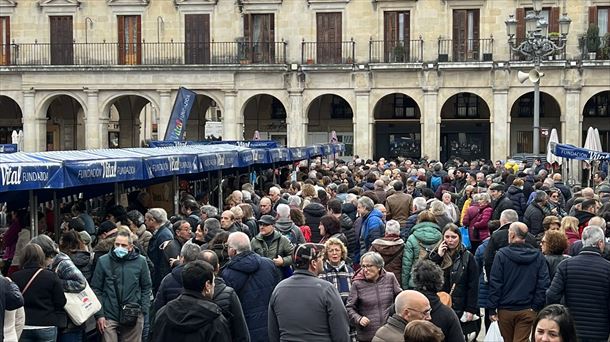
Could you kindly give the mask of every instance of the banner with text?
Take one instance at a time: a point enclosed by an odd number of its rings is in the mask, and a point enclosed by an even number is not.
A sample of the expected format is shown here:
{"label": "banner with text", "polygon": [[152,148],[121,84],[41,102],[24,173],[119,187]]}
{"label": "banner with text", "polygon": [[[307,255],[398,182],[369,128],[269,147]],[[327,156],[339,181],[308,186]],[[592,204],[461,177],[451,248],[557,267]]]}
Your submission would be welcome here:
{"label": "banner with text", "polygon": [[184,135],[186,125],[192,108],[196,98],[196,93],[183,87],[180,87],[176,98],[168,124],[164,140],[169,141],[173,141],[182,140]]}

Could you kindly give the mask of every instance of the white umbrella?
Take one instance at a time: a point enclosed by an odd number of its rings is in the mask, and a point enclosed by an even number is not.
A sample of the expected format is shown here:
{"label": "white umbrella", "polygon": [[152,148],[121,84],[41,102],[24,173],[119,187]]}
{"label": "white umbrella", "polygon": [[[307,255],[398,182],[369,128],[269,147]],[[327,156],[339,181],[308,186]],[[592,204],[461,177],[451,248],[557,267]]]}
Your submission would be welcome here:
{"label": "white umbrella", "polygon": [[596,146],[598,149],[597,151],[603,152],[603,148],[601,142],[599,131],[596,127],[594,131],[594,137]]}
{"label": "white umbrella", "polygon": [[547,146],[547,155],[546,159],[549,164],[557,163],[559,165],[563,164],[562,163],[562,158],[558,157],[552,153],[551,144],[554,143],[559,143],[557,131],[554,127],[550,134],[550,135]]}
{"label": "white umbrella", "polygon": [[590,150],[596,151],[600,151],[600,147],[602,147],[596,144],[595,134],[595,130],[591,127],[589,127],[587,131],[585,142],[583,147]]}

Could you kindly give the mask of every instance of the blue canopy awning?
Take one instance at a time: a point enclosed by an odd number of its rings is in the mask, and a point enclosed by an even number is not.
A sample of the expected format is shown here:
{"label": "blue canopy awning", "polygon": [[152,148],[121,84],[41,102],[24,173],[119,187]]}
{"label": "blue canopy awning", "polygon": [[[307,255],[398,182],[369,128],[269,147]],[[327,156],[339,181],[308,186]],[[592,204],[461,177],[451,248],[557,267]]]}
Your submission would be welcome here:
{"label": "blue canopy awning", "polygon": [[162,177],[178,175],[191,174],[200,172],[198,156],[196,151],[188,148],[174,147],[165,147],[161,148],[131,148],[126,150],[135,152],[143,156],[143,160],[145,169],[145,178],[149,179],[158,177]]}
{"label": "blue canopy awning", "polygon": [[551,143],[551,149],[552,153],[559,157],[570,159],[581,160],[603,160],[610,159],[610,153],[606,152],[600,152],[578,147],[572,145],[566,144]]}
{"label": "blue canopy awning", "polygon": [[54,161],[41,160],[23,152],[16,152],[18,153],[4,154],[0,155],[0,192],[41,189],[58,188],[63,187],[64,179],[61,171],[62,163]]}
{"label": "blue canopy awning", "polygon": [[291,147],[290,149],[289,147],[290,155],[290,160],[293,161],[298,161],[311,158],[310,157],[307,147]]}
{"label": "blue canopy awning", "polygon": [[282,162],[286,162],[291,160],[290,157],[290,150],[291,149],[279,147],[281,148],[273,148],[268,150],[270,156],[271,162],[275,163]]}

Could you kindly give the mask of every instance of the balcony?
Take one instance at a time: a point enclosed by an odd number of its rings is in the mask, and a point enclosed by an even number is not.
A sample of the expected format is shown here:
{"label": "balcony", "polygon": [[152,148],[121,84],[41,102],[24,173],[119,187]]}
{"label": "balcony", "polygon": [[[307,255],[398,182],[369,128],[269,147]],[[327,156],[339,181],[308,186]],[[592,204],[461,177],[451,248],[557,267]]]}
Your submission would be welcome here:
{"label": "balcony", "polygon": [[355,63],[354,57],[355,55],[355,43],[353,39],[349,41],[333,42],[308,42],[302,41],[301,56],[301,64],[351,64]]}
{"label": "balcony", "polygon": [[470,62],[493,61],[493,37],[478,39],[465,39],[461,40],[447,39],[440,37],[438,39],[438,62]]}
{"label": "balcony", "polygon": [[11,43],[9,49],[8,58],[2,59],[2,65],[27,66],[69,65],[82,66],[117,65],[147,65],[152,66],[175,65],[273,64],[286,64],[286,42],[251,42],[247,41],[225,42],[213,42],[170,42],[150,43],[146,42],[121,44],[117,43],[83,43],[61,44],[39,43]]}
{"label": "balcony", "polygon": [[[560,50],[551,55],[544,57],[545,60],[566,60],[566,48],[565,46]],[[521,54],[517,52],[510,50],[510,61],[524,61],[528,60],[528,57]],[[548,39],[558,46],[562,46],[563,42],[561,38],[557,36],[550,36]],[[524,40],[524,38],[516,39],[515,46],[519,46]]]}
{"label": "balcony", "polygon": [[400,41],[396,40],[376,41],[371,39],[369,43],[369,63],[417,63],[423,61],[423,54],[424,42],[420,35],[418,40]]}
{"label": "balcony", "polygon": [[600,45],[598,51],[589,51],[586,41],[586,36],[584,35],[578,37],[578,43],[581,56],[582,60],[610,60],[610,32],[605,35],[600,37]]}

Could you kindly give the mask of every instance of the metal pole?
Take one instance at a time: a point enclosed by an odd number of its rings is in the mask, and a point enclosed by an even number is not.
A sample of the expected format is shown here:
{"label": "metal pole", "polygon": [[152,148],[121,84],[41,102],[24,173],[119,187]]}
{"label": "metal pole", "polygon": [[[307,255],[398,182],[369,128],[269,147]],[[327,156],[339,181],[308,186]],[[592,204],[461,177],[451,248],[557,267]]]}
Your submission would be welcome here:
{"label": "metal pole", "polygon": [[[540,97],[539,86],[540,80],[534,82],[534,107],[533,130],[533,154],[537,156],[540,152],[539,145],[540,131],[539,133],[540,126],[539,122],[540,112]],[[538,68],[536,66],[536,71]]]}
{"label": "metal pole", "polygon": [[218,183],[218,205],[219,211],[222,211],[223,209],[223,200],[222,181],[222,170],[219,170],[218,173],[219,178]]}
{"label": "metal pole", "polygon": [[114,183],[114,199],[115,205],[119,205],[120,203],[120,196],[119,183]]}
{"label": "metal pole", "polygon": [[175,174],[172,177],[172,188],[174,196],[173,197],[174,215],[179,215],[179,191],[178,178]]}
{"label": "metal pole", "polygon": [[53,205],[54,221],[54,228],[55,240],[58,244],[59,243],[60,233],[60,222],[64,220],[60,220],[60,213],[59,206],[58,204],[56,191],[53,191],[52,201]]}

